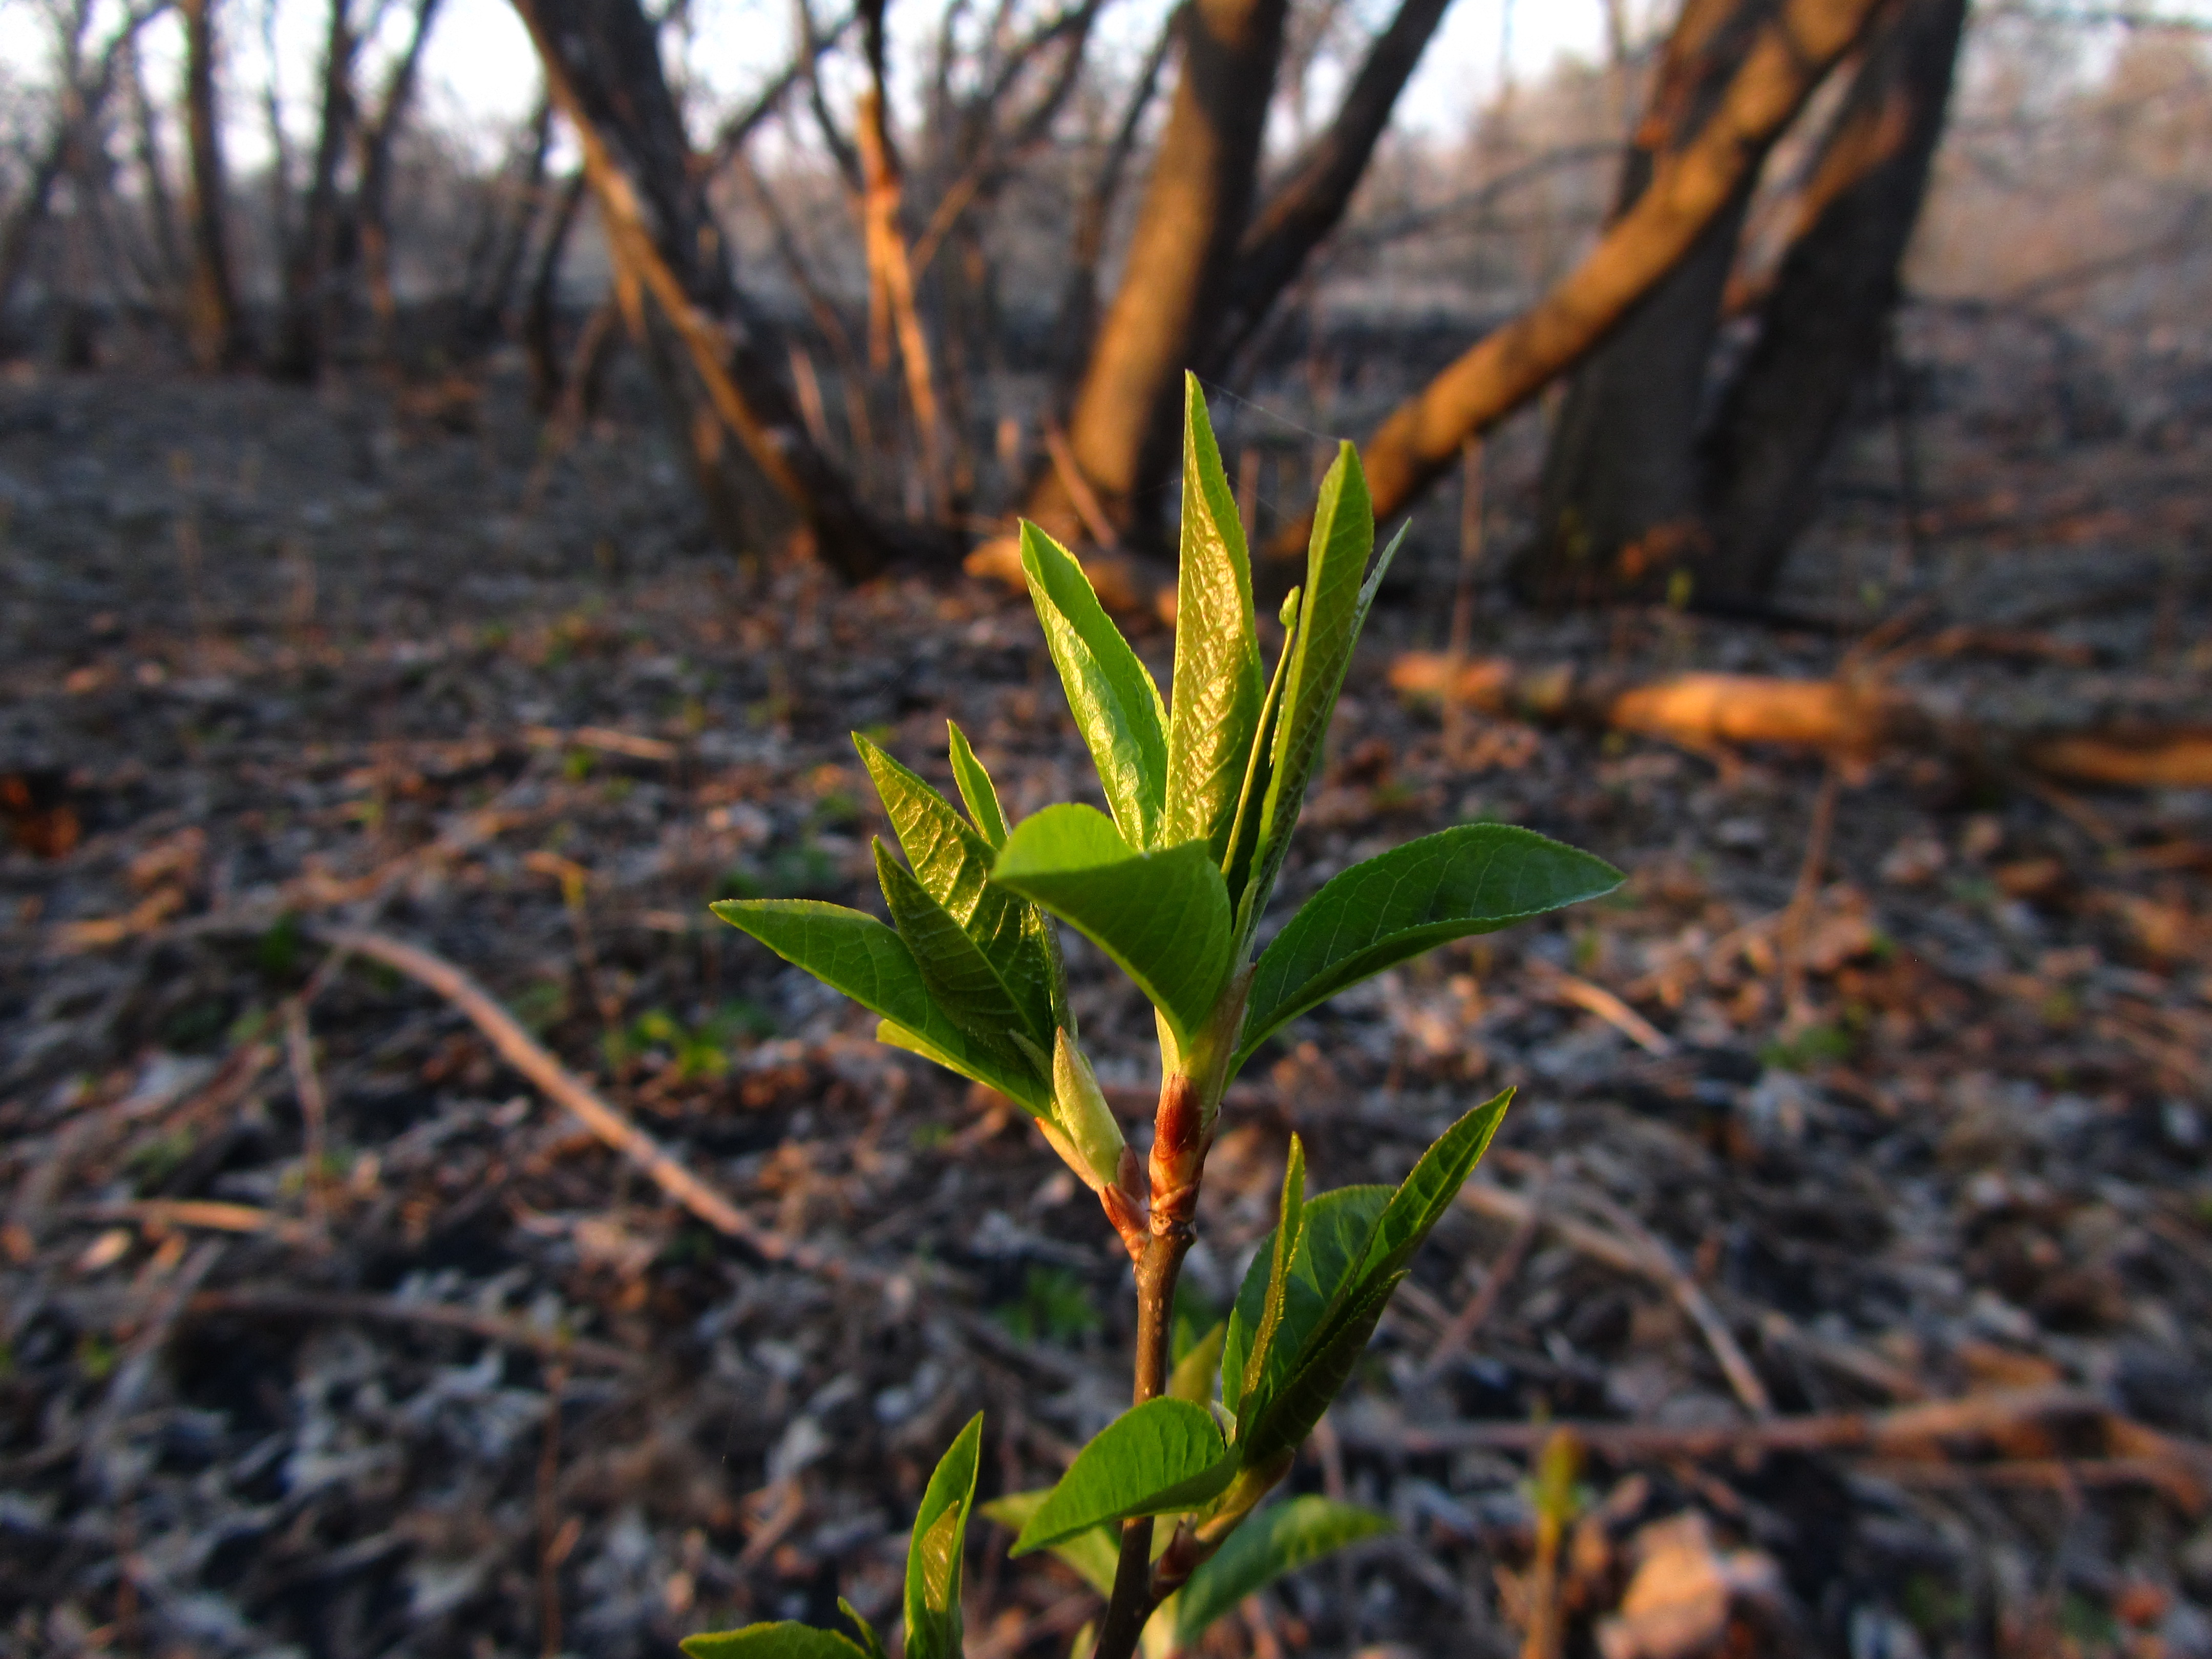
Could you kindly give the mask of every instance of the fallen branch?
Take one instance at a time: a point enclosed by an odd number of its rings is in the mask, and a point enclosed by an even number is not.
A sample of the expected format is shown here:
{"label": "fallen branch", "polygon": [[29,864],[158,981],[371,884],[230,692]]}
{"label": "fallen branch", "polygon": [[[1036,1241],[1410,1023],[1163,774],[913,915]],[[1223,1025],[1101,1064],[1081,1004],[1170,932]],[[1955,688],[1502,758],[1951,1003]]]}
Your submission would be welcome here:
{"label": "fallen branch", "polygon": [[319,934],[326,943],[398,970],[439,994],[465,1014],[508,1063],[578,1119],[601,1141],[631,1159],[663,1192],[717,1231],[740,1241],[765,1257],[832,1278],[846,1276],[848,1264],[754,1222],[725,1196],[696,1176],[643,1130],[600,1097],[529,1035],[507,1010],[457,966],[426,951],[376,933],[328,928]]}
{"label": "fallen branch", "polygon": [[2212,787],[2212,725],[2116,725],[2071,733],[2005,734],[1985,726],[1939,717],[1904,690],[1873,679],[1807,680],[1698,672],[1641,681],[1564,664],[1530,668],[1496,658],[1455,665],[1442,653],[1408,653],[1395,659],[1388,675],[1396,690],[1544,725],[1625,731],[1700,749],[1760,743],[1863,758],[1888,747],[1931,748],[1985,765],[2009,763],[2056,781],[2106,787]]}

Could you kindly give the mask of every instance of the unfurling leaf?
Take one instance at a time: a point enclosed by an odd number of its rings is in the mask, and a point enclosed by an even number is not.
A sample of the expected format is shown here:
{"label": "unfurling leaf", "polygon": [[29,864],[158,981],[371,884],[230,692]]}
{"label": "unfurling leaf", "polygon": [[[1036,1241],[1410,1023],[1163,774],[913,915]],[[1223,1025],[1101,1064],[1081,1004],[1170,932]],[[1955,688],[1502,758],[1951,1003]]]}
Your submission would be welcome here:
{"label": "unfurling leaf", "polygon": [[1165,795],[1167,761],[1165,708],[1154,680],[1106,613],[1081,566],[1066,550],[1032,524],[1021,526],[1021,557],[1031,596],[1077,723],[1093,758],[1115,820],[1132,847],[1147,851],[1159,843]]}
{"label": "unfurling leaf", "polygon": [[1604,860],[1522,828],[1478,823],[1424,836],[1341,872],[1312,896],[1260,956],[1250,991],[1237,1063],[1288,1020],[1364,979],[1450,939],[1491,931],[1612,891],[1623,877]]}
{"label": "unfurling leaf", "polygon": [[916,1514],[908,1551],[905,1584],[906,1653],[909,1659],[959,1659],[963,1648],[961,1572],[965,1532],[979,1466],[982,1415],[973,1417],[936,1467]]}
{"label": "unfurling leaf", "polygon": [[1012,1097],[1036,1114],[1048,1109],[1049,1091],[1042,1078],[1025,1061],[1017,1066],[1004,1054],[974,1040],[935,1005],[910,949],[891,928],[860,911],[810,900],[731,900],[713,904],[713,913],[897,1027],[901,1044]]}
{"label": "unfurling leaf", "polygon": [[1163,1395],[1127,1411],[1088,1443],[1024,1527],[1011,1553],[1020,1555],[1060,1542],[1091,1528],[1133,1517],[1195,1509],[1218,1494],[1235,1474],[1236,1460],[1229,1455],[1212,1413],[1202,1406]]}
{"label": "unfurling leaf", "polygon": [[1006,828],[994,785],[972,749],[967,738],[957,725],[948,720],[950,758],[958,791],[977,831],[994,850],[1005,843]]}
{"label": "unfurling leaf", "polygon": [[1376,1224],[1360,1271],[1368,1277],[1395,1273],[1406,1265],[1451,1204],[1486,1150],[1512,1098],[1514,1091],[1509,1088],[1458,1119],[1425,1153],[1393,1195]]}
{"label": "unfurling leaf", "polygon": [[1275,1579],[1347,1545],[1393,1529],[1392,1521],[1371,1509],[1308,1495],[1263,1509],[1243,1522],[1212,1557],[1200,1566],[1177,1596],[1175,1630],[1178,1644],[1194,1644],[1212,1622]]}
{"label": "unfurling leaf", "polygon": [[1032,1040],[1048,1044],[1056,1007],[1064,996],[1052,942],[1033,906],[989,880],[996,849],[933,788],[860,734],[854,733],[854,742],[870,773],[916,881],[970,938],[1027,1016]]}
{"label": "unfurling leaf", "polygon": [[979,1045],[1006,1050],[1011,1060],[1024,1058],[1024,1050],[1009,1035],[1017,1031],[1040,1052],[1053,1041],[1049,1006],[1024,1007],[993,962],[952,917],[890,854],[879,840],[873,844],[878,878],[896,929],[912,953],[934,1004]]}
{"label": "unfurling leaf", "polygon": [[1125,1140],[1120,1125],[1098,1085],[1090,1063],[1065,1030],[1056,1031],[1053,1053],[1053,1122],[1082,1162],[1077,1171],[1094,1191],[1116,1181]]}
{"label": "unfurling leaf", "polygon": [[1263,687],[1244,535],[1195,376],[1186,375],[1181,555],[1167,753],[1164,845],[1204,839],[1216,865],[1222,863],[1258,723]]}
{"label": "unfurling leaf", "polygon": [[1355,448],[1346,442],[1324,479],[1317,503],[1297,632],[1273,735],[1267,793],[1261,810],[1249,894],[1240,921],[1247,931],[1256,922],[1284,861],[1312,769],[1330,722],[1358,636],[1383,577],[1404,539],[1403,529],[1368,569],[1374,537],[1371,503]]}
{"label": "unfurling leaf", "polygon": [[1165,1017],[1178,1038],[1187,1041],[1212,1012],[1229,972],[1230,915],[1225,884],[1201,842],[1150,854],[1136,853],[1105,816],[1085,805],[1066,804],[1046,808],[1015,826],[994,868],[994,880],[1042,905],[1091,940],[1129,975]]}

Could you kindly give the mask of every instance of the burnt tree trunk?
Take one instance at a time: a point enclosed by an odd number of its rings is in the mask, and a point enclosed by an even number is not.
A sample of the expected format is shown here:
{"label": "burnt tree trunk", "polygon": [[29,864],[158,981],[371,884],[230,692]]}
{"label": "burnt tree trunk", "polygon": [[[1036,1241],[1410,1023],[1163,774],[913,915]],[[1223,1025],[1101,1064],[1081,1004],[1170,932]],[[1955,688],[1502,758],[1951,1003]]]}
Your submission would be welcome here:
{"label": "burnt tree trunk", "polygon": [[236,368],[247,356],[247,345],[235,294],[229,248],[225,175],[216,82],[216,37],[212,0],[179,0],[186,40],[185,88],[191,182],[188,223],[191,262],[191,280],[187,307],[187,339],[195,364],[204,371]]}
{"label": "burnt tree trunk", "polygon": [[1917,221],[1947,106],[1966,13],[1966,0],[1900,0],[1881,23],[1812,174],[1795,234],[1763,307],[1759,336],[1719,404],[1705,447],[1710,550],[1696,567],[1699,603],[1724,609],[1762,605],[1771,592],[1789,549],[1816,508],[1818,474],[1858,390],[1878,362],[1885,329],[1899,291],[1899,267]]}
{"label": "burnt tree trunk", "polygon": [[[1246,223],[1284,31],[1287,0],[1194,0],[1182,16],[1180,78],[1117,293],[1107,311],[1073,398],[1066,452],[1110,527],[1122,538],[1151,527],[1138,521],[1158,506],[1176,451],[1181,375],[1197,357],[1220,313],[1237,241]],[[1030,498],[1029,514],[1054,533],[1075,540],[1083,525],[1074,494],[1058,466],[1044,474]]]}
{"label": "burnt tree trunk", "polygon": [[270,371],[283,379],[309,382],[319,374],[325,354],[331,277],[337,261],[341,205],[339,173],[356,115],[353,89],[353,65],[358,43],[351,16],[351,0],[330,0],[321,78],[320,123],[301,214],[283,263],[282,319]]}
{"label": "burnt tree trunk", "polygon": [[1316,138],[1261,204],[1239,238],[1221,319],[1204,341],[1194,361],[1203,376],[1224,375],[1316,247],[1340,222],[1390,119],[1395,105],[1438,26],[1450,0],[1403,0],[1389,25],[1376,38],[1328,129]]}
{"label": "burnt tree trunk", "polygon": [[[1752,170],[1677,265],[1640,301],[1573,375],[1550,437],[1540,483],[1537,536],[1515,560],[1515,583],[1524,597],[1550,604],[1583,602],[1649,591],[1703,544],[1696,438],[1709,362],[1756,172]],[[1626,157],[1613,216],[1617,222],[1643,198],[1661,156],[1679,151],[1704,129],[1753,37],[1775,10],[1774,0],[1688,0],[1668,43],[1650,100]]]}
{"label": "burnt tree trunk", "polygon": [[[338,263],[343,270],[358,268],[377,327],[380,351],[390,351],[396,311],[392,269],[391,233],[392,188],[397,138],[413,102],[420,76],[420,66],[441,0],[418,0],[413,28],[406,49],[390,70],[373,118],[361,125],[359,141],[359,179],[351,213],[343,228]],[[511,288],[512,266],[506,274]]]}
{"label": "burnt tree trunk", "polygon": [[[589,125],[585,147],[621,173],[620,191],[635,197],[653,261],[673,284],[669,300],[691,314],[649,329],[646,343],[716,532],[733,551],[758,550],[775,529],[772,516],[787,506],[803,523],[818,556],[847,580],[864,580],[900,557],[949,554],[930,540],[881,520],[860,499],[846,473],[813,443],[774,365],[779,354],[763,325],[740,302],[725,241],[708,207],[704,171],[693,166],[689,141],[659,59],[656,33],[635,0],[514,0],[546,62],[549,91],[572,120]],[[701,331],[684,322],[718,325],[724,343],[715,362],[686,365],[702,349]],[[622,215],[611,214],[617,248],[623,245]],[[700,389],[708,374],[715,382],[711,400]]]}

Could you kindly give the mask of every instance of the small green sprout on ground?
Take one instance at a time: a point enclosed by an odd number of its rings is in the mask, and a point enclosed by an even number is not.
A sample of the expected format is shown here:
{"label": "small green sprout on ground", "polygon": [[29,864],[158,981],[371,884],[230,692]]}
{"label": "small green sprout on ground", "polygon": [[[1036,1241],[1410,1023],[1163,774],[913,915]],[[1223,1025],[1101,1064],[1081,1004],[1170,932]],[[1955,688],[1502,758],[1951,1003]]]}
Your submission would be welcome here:
{"label": "small green sprout on ground", "polygon": [[[1066,550],[1024,524],[1021,555],[1038,617],[1112,811],[1053,805],[1008,829],[993,782],[956,726],[950,753],[963,813],[866,737],[855,736],[906,860],[876,844],[876,863],[891,923],[824,902],[731,899],[716,914],[878,1015],[878,1036],[1000,1091],[1031,1113],[1050,1146],[1092,1190],[1133,1261],[1139,1316],[1133,1407],[1092,1439],[1051,1489],[999,1498],[986,1512],[1018,1532],[1013,1554],[1050,1550],[1097,1588],[1107,1607],[1076,1648],[1096,1659],[1171,1654],[1273,1578],[1388,1524],[1366,1510],[1310,1497],[1262,1507],[1355,1366],[1412,1258],[1483,1153],[1507,1106],[1507,1094],[1473,1109],[1429,1149],[1399,1187],[1354,1186],[1307,1198],[1304,1146],[1292,1137],[1276,1231],[1260,1246],[1230,1317],[1171,1364],[1171,1313],[1222,1097],[1238,1069],[1282,1025],[1343,989],[1437,945],[1606,894],[1621,878],[1602,860],[1510,825],[1469,823],[1409,842],[1334,876],[1251,958],[1359,631],[1397,543],[1374,562],[1371,503],[1355,452],[1346,444],[1321,488],[1304,583],[1283,607],[1284,647],[1272,674],[1263,672],[1244,537],[1195,380],[1188,380],[1179,599],[1172,696],[1166,701]],[[1125,971],[1157,1009],[1163,1079],[1149,1155],[1128,1146],[1079,1044],[1054,923],[1073,927]],[[962,1542],[975,1480],[980,1419],[968,1426],[933,1477],[913,1528],[904,1612],[908,1659],[959,1655]],[[876,1635],[849,1608],[850,1634],[782,1622],[687,1640],[694,1659],[861,1659],[883,1652]]]}

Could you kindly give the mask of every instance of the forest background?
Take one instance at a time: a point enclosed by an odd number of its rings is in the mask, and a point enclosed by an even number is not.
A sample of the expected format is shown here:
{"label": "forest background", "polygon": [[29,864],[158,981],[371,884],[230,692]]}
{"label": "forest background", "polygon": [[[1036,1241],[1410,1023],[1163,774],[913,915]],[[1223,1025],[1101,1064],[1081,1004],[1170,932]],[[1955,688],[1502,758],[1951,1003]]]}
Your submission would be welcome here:
{"label": "forest background", "polygon": [[[1395,1532],[1251,1601],[1206,1638],[1224,1653],[2212,1653],[2212,13],[2202,6],[1697,0],[1674,7],[1258,0],[793,9],[544,0],[0,0],[0,1627],[23,1653],[661,1653],[689,1630],[893,1604],[907,1516],[949,1426],[990,1411],[986,1493],[1042,1484],[1114,1410],[1121,1267],[1018,1113],[869,1043],[850,1012],[704,915],[714,896],[865,893],[873,820],[848,728],[941,781],[945,719],[961,720],[1018,809],[1074,792],[1081,754],[1006,555],[1017,513],[1068,540],[1151,661],[1167,658],[1181,374],[1201,376],[1261,574],[1279,597],[1334,439],[1359,442],[1384,516],[1413,525],[1338,718],[1292,896],[1382,844],[1483,816],[1531,824],[1605,854],[1632,878],[1607,905],[1401,971],[1291,1028],[1234,1092],[1192,1270],[1194,1320],[1233,1293],[1297,1130],[1322,1168],[1389,1182],[1480,1087],[1522,1102],[1291,1482],[1383,1509]],[[1000,1572],[990,1540],[969,1575],[972,1653],[1059,1652],[1096,1603],[1073,1577]],[[1077,1000],[1115,1109],[1143,1123],[1142,1012],[1077,950]],[[1547,1441],[1581,1477],[1534,1478]]]}

